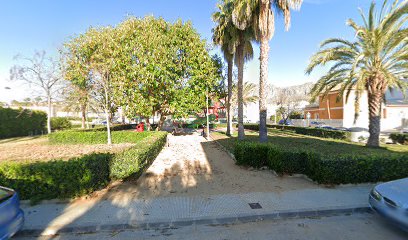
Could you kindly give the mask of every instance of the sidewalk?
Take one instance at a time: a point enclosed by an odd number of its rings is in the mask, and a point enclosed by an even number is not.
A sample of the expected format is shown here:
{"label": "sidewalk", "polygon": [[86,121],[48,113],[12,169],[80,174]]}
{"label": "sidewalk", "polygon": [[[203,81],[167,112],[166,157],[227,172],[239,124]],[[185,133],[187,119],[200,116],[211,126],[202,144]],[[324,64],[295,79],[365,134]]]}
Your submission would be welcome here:
{"label": "sidewalk", "polygon": [[[332,189],[311,189],[287,191],[280,193],[257,192],[253,193],[214,195],[209,197],[187,196],[154,198],[149,200],[135,200],[122,204],[107,200],[79,201],[72,203],[59,204],[55,203],[42,204],[35,206],[22,206],[26,216],[25,226],[20,235],[50,235],[65,232],[93,232],[101,230],[117,230],[135,228],[142,228],[173,227],[197,224],[227,224],[254,221],[265,219],[281,219],[299,217],[313,217],[369,211],[367,200],[371,185],[365,185],[336,187]],[[263,208],[257,209],[252,209],[249,203],[258,203]]]}

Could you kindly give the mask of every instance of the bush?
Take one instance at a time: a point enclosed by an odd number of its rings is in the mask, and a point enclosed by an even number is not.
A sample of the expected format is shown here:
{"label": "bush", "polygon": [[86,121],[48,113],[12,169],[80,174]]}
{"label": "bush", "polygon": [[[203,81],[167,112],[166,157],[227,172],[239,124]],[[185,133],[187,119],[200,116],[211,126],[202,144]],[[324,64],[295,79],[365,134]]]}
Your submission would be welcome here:
{"label": "bush", "polygon": [[109,180],[109,164],[110,154],[91,154],[69,160],[69,161],[58,160],[45,162],[8,162],[0,164],[0,184],[14,189],[18,191],[22,199],[30,199],[34,202],[43,199],[65,198],[78,196],[89,193],[99,188],[106,186]]}
{"label": "bush", "polygon": [[407,133],[401,134],[403,133],[394,133],[390,134],[390,136],[391,140],[395,143],[403,144],[404,145],[408,145],[408,135]]}
{"label": "bush", "polygon": [[351,133],[350,132],[335,130],[331,130],[319,128],[318,128],[295,127],[295,133],[305,135],[314,136],[324,138],[328,138],[346,140],[350,139],[351,135]]}
{"label": "bush", "polygon": [[[111,125],[110,128],[111,131],[120,131],[134,129],[136,128],[136,124],[120,124],[116,125]],[[100,126],[96,127],[88,129],[77,129],[77,131],[89,132],[106,131],[106,126]]]}
{"label": "bush", "polygon": [[[55,132],[48,135],[49,142],[55,144],[107,144],[107,131],[92,131],[70,130],[66,131]],[[150,136],[155,132],[145,132],[123,131],[112,131],[111,134],[112,139],[112,143],[137,143],[142,139],[146,137]]]}
{"label": "bush", "polygon": [[[106,186],[112,179],[123,179],[135,175],[140,175],[145,168],[149,166],[161,150],[165,144],[167,136],[167,132],[156,132],[146,139],[140,140],[138,144],[121,152],[113,154],[107,153],[96,153],[75,158],[68,160],[58,160],[43,162],[4,162],[0,164],[0,185],[6,186],[14,189],[18,191],[22,199],[29,199],[34,202],[45,199],[66,198],[70,198],[86,194]],[[128,142],[138,142],[132,139]],[[135,137],[138,133],[132,133]]]}
{"label": "bush", "polygon": [[47,113],[40,111],[34,111],[26,109],[18,109],[4,108],[0,107],[0,138],[8,138],[13,137],[35,135],[42,134],[46,129]]}
{"label": "bush", "polygon": [[328,156],[314,150],[300,149],[294,151],[283,147],[270,144],[239,142],[235,145],[234,151],[237,164],[250,166],[258,168],[263,166],[267,166],[280,174],[304,174],[318,183],[329,184],[364,183],[369,182],[388,181],[408,177],[408,155],[403,153],[395,153],[386,155],[382,154],[374,155],[354,155],[351,153],[346,153],[342,155],[332,155]]}
{"label": "bush", "polygon": [[136,173],[142,173],[145,168],[151,165],[152,162],[160,152],[164,146],[167,140],[167,132],[154,132],[155,137],[148,139],[144,142],[123,152],[116,154],[113,158],[111,165],[110,177],[113,179],[123,179],[128,177]]}
{"label": "bush", "polygon": [[[324,138],[330,138],[337,139],[346,140],[350,139],[351,133],[345,131],[331,130],[319,128],[301,127],[292,126],[280,125],[271,125],[267,124],[268,129],[269,128],[273,128],[277,129],[293,131],[298,134],[313,136]],[[257,124],[244,124],[244,128],[250,130],[259,131],[259,125]]]}
{"label": "bush", "polygon": [[72,127],[72,125],[68,118],[60,117],[52,117],[51,120],[51,129],[54,130],[62,130],[71,129]]}

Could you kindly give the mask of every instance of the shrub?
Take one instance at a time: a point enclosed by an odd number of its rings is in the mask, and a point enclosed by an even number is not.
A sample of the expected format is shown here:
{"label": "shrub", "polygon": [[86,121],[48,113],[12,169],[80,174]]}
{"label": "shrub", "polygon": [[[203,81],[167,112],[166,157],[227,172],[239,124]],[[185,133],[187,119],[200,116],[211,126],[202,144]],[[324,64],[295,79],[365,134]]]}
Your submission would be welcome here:
{"label": "shrub", "polygon": [[51,118],[51,129],[54,130],[62,130],[71,129],[72,127],[72,125],[68,118],[60,117],[55,117]]}
{"label": "shrub", "polygon": [[395,143],[403,144],[404,145],[408,145],[408,135],[407,133],[401,134],[403,133],[394,133],[390,134],[390,136],[391,140]]}
{"label": "shrub", "polygon": [[0,107],[0,138],[5,138],[23,136],[42,134],[45,130],[47,115],[45,112],[39,111],[34,111],[26,109],[18,109],[4,108]]}
{"label": "shrub", "polygon": [[[145,168],[149,166],[156,157],[166,143],[167,132],[154,132],[150,137],[140,140],[137,133],[132,133],[135,138],[139,139],[138,144],[123,151],[115,154],[105,153],[95,153],[67,160],[58,160],[42,162],[37,161],[33,162],[28,161],[24,162],[4,162],[0,163],[0,184],[14,189],[18,191],[22,199],[29,199],[34,202],[45,199],[66,198],[70,198],[86,194],[106,186],[111,180],[118,179],[123,179],[135,175],[140,175]],[[138,142],[132,139],[127,142]]]}
{"label": "shrub", "polygon": [[112,179],[123,179],[128,177],[136,173],[141,173],[146,167],[150,166],[152,162],[160,152],[164,146],[167,140],[167,132],[156,132],[154,137],[146,140],[146,141],[135,146],[127,150],[117,154],[112,159],[110,175]]}
{"label": "shrub", "polygon": [[10,187],[18,191],[22,199],[31,199],[33,202],[44,199],[64,198],[73,197],[89,193],[99,188],[106,186],[109,180],[109,164],[110,154],[91,154],[75,158],[68,161],[59,160],[44,162],[8,162],[0,164],[0,183],[5,186]]}
{"label": "shrub", "polygon": [[[92,131],[70,130],[66,131],[55,132],[48,135],[49,142],[55,144],[107,144],[107,131]],[[146,137],[150,136],[155,132],[145,132],[123,131],[112,131],[111,134],[112,139],[112,143],[137,143],[142,139]]]}
{"label": "shrub", "polygon": [[[267,125],[268,128],[272,128],[284,130],[293,131],[298,134],[313,136],[324,138],[330,138],[337,139],[346,140],[350,139],[351,133],[345,131],[331,130],[319,128],[299,127],[294,126],[278,125]],[[244,124],[244,128],[250,130],[259,131],[259,125],[257,124]]]}
{"label": "shrub", "polygon": [[[294,150],[275,145],[258,143],[238,142],[234,148],[235,157],[238,165],[246,165],[259,168],[259,167],[266,166],[280,174],[304,174],[318,183],[329,184],[364,183],[369,182],[388,181],[406,177],[408,176],[408,155],[403,153],[360,155],[354,155],[351,153],[347,153],[340,155],[326,155],[311,149],[302,149]],[[265,162],[265,155],[267,160]]]}
{"label": "shrub", "polygon": [[311,128],[301,127],[297,127],[294,129],[297,134],[299,134],[313,136],[324,138],[330,138],[337,139],[346,140],[350,139],[351,134],[350,132],[335,130],[331,130],[319,128]]}

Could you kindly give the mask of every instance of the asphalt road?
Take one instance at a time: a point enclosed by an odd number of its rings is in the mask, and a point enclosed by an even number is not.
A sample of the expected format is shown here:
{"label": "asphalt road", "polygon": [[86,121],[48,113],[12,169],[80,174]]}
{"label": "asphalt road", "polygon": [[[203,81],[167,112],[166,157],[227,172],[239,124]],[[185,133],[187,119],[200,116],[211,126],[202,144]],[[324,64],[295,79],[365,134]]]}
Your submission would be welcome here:
{"label": "asphalt road", "polygon": [[93,240],[118,239],[190,239],[194,240],[215,239],[223,240],[238,239],[253,239],[300,240],[305,239],[310,240],[314,239],[347,240],[381,240],[408,240],[408,233],[402,231],[395,227],[388,224],[377,215],[366,213],[368,214],[358,214],[346,216],[337,216],[318,218],[297,219],[273,221],[265,221],[250,223],[232,225],[214,226],[207,226],[203,225],[191,226],[174,229],[136,230],[129,230],[109,232],[108,231],[88,234],[67,234],[51,237],[47,236],[41,237],[18,237],[13,238],[22,240],[33,239],[62,239],[66,240],[83,239]]}

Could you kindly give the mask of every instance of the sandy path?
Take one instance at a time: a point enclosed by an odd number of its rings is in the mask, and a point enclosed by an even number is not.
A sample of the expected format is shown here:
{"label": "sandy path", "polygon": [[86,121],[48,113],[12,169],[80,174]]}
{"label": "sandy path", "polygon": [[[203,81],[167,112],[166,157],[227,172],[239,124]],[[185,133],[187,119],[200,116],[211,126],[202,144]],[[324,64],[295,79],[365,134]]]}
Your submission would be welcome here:
{"label": "sandy path", "polygon": [[96,195],[122,204],[133,199],[148,199],[153,197],[176,196],[210,195],[232,193],[261,192],[279,192],[287,190],[292,190],[310,188],[317,188],[320,187],[302,178],[290,177],[277,177],[267,170],[251,170],[235,165],[233,159],[214,142],[208,142],[202,137],[196,134],[184,136],[175,136],[169,135],[169,146],[165,147],[153,163],[148,169],[139,179],[132,181],[117,183],[106,190],[101,191]]}

